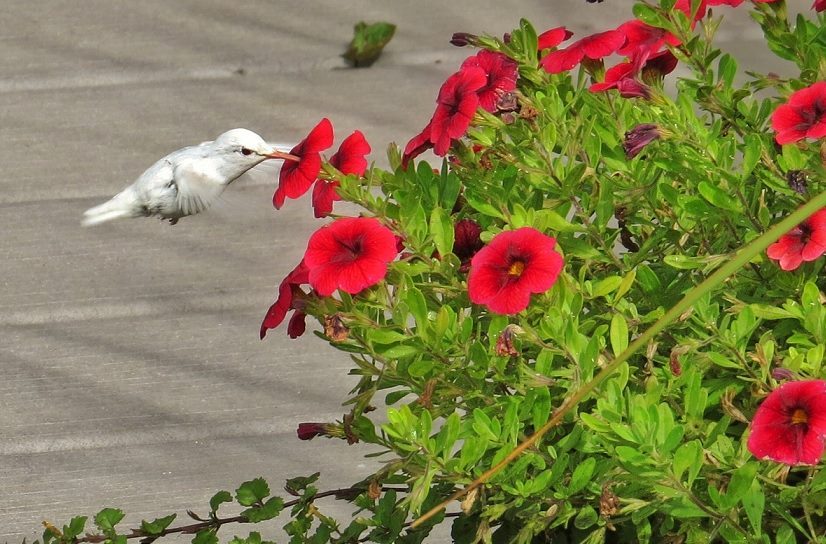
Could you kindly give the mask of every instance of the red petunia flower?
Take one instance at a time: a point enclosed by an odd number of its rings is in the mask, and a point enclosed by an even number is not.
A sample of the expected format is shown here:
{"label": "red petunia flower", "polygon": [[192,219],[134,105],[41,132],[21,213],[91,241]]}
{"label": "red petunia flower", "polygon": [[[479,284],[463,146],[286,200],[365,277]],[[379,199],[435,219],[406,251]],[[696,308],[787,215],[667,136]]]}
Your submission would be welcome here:
{"label": "red petunia flower", "polygon": [[386,276],[387,264],[397,256],[396,239],[393,233],[375,218],[340,218],[317,231],[310,237],[304,259],[309,271],[309,284],[322,296],[329,296],[337,289],[354,294],[381,281]]}
{"label": "red petunia flower", "polygon": [[780,268],[786,271],[793,270],[799,267],[802,263],[816,260],[826,252],[826,207],[816,212],[789,232],[780,237],[777,242],[767,247],[767,254],[769,258],[779,261]]}
{"label": "red petunia flower", "polygon": [[649,81],[650,78],[661,77],[673,71],[677,63],[677,59],[668,51],[662,51],[649,56],[642,64],[638,64],[635,59],[615,65],[605,72],[604,81],[592,84],[588,91],[598,92],[616,88],[624,98],[650,98],[650,88],[646,84],[639,80],[639,76]]}
{"label": "red petunia flower", "polygon": [[625,42],[617,52],[621,54],[635,59],[639,64],[644,63],[649,55],[659,52],[665,44],[674,45],[679,45],[680,41],[674,36],[663,29],[654,27],[635,19],[621,25],[616,29],[625,37]]}
{"label": "red petunia flower", "polygon": [[[342,142],[338,150],[329,160],[330,164],[344,174],[354,174],[362,177],[367,167],[366,155],[372,151],[362,132],[356,130]],[[330,180],[318,179],[314,185],[312,199],[312,203],[315,218],[325,217],[332,212],[333,202],[341,200],[336,190],[339,185],[338,180]]]}
{"label": "red petunia flower", "polygon": [[552,74],[559,73],[570,70],[585,58],[597,60],[616,52],[625,43],[625,37],[622,33],[615,29],[587,36],[562,49],[550,53],[540,61],[541,66],[548,72]]}
{"label": "red petunia flower", "polygon": [[805,138],[820,138],[826,136],[826,82],[821,81],[792,93],[787,102],[776,109],[772,115],[771,120],[772,127],[777,133],[775,137],[777,143],[782,145],[798,141]]}
{"label": "red petunia flower", "polygon": [[826,380],[810,380],[808,381],[792,381],[782,384],[769,395],[758,408],[751,423],[751,431],[747,445],[750,452],[756,457],[790,465],[816,465],[820,460],[824,450],[824,439],[826,435]]}
{"label": "red petunia flower", "polygon": [[402,167],[406,170],[410,161],[434,146],[430,139],[430,135],[432,131],[432,126],[430,122],[428,124],[422,131],[422,132],[412,138],[405,146],[402,156]]}
{"label": "red petunia flower", "polygon": [[298,198],[308,191],[317,178],[321,168],[321,159],[320,152],[332,146],[333,142],[333,129],[329,120],[325,117],[315,126],[307,137],[290,151],[290,154],[300,157],[300,161],[284,161],[279,176],[279,185],[273,197],[273,203],[276,209],[280,209],[286,198]]}
{"label": "red petunia flower", "polygon": [[488,79],[483,69],[476,66],[467,66],[449,77],[441,87],[438,97],[436,110],[430,122],[431,129],[430,140],[434,145],[434,152],[440,156],[445,156],[452,140],[462,137],[466,132],[480,103],[478,92],[487,84]]}
{"label": "red petunia flower", "polygon": [[476,92],[479,99],[479,106],[489,112],[493,112],[497,110],[496,104],[500,96],[515,89],[518,74],[516,61],[501,53],[481,49],[477,55],[469,57],[464,61],[461,67],[463,69],[473,66],[483,69],[488,81]]}
{"label": "red petunia flower", "polygon": [[563,26],[550,29],[544,32],[538,36],[538,42],[537,49],[540,51],[558,46],[562,42],[572,37],[574,34]]}
{"label": "red petunia flower", "polygon": [[486,305],[492,312],[500,314],[516,314],[529,306],[531,293],[541,293],[547,291],[555,282],[563,266],[563,258],[554,249],[556,240],[528,226],[512,231],[504,231],[495,236],[488,245],[476,253],[471,262],[468,284],[469,295],[472,302]]}
{"label": "red petunia flower", "polygon": [[826,10],[826,0],[814,0],[812,7],[815,11],[820,12]]}
{"label": "red petunia flower", "polygon": [[305,315],[294,303],[295,295],[304,294],[299,286],[309,284],[309,271],[303,260],[281,281],[278,297],[268,310],[265,316],[260,329],[260,339],[264,338],[268,330],[275,328],[283,322],[289,310],[296,310],[288,325],[288,333],[291,338],[296,338],[304,333],[304,319]]}

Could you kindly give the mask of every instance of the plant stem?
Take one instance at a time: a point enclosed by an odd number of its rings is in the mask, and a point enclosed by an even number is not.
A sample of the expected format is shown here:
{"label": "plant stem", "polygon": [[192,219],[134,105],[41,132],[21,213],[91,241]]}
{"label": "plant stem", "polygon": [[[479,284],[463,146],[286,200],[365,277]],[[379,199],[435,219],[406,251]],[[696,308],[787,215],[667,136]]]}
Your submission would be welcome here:
{"label": "plant stem", "polygon": [[698,300],[744,266],[784,234],[792,229],[822,207],[826,206],[826,190],[796,210],[739,251],[731,260],[725,263],[699,285],[693,288],[674,306],[647,330],[633,341],[626,349],[607,365],[590,381],[586,383],[569,396],[541,428],[521,443],[503,459],[466,487],[454,493],[450,497],[421,516],[413,522],[412,527],[416,527],[441,511],[450,503],[482,485],[506,467],[527,449],[535,444],[551,429],[560,423],[573,407],[585,398],[602,382],[611,375],[640,348],[645,346],[656,335],[687,310]]}

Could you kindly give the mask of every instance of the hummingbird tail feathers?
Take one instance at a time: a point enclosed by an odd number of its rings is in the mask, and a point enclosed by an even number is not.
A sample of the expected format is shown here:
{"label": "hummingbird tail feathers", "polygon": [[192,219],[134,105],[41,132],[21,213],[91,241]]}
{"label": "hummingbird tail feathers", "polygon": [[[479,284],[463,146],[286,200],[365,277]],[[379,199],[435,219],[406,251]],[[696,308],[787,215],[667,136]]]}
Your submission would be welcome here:
{"label": "hummingbird tail feathers", "polygon": [[143,215],[139,209],[133,191],[128,189],[118,194],[108,201],[85,211],[81,223],[84,226],[91,226],[117,219],[135,217]]}

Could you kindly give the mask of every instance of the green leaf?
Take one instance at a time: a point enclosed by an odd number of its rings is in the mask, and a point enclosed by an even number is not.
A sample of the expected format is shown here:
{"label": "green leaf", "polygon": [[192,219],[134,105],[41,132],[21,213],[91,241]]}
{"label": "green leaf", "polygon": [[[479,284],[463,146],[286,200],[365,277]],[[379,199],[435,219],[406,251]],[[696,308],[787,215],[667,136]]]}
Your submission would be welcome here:
{"label": "green leaf", "polygon": [[95,524],[102,532],[109,533],[113,531],[115,526],[123,519],[124,513],[119,509],[109,508],[105,508],[97,513],[94,518]]}
{"label": "green leaf", "polygon": [[446,255],[452,252],[454,243],[454,226],[449,213],[439,207],[435,207],[431,213],[429,226],[431,235],[437,250],[441,255]]}
{"label": "green leaf", "polygon": [[707,201],[716,207],[728,211],[742,213],[742,207],[741,203],[722,189],[705,181],[701,181],[698,185],[698,191]]}
{"label": "green leaf", "polygon": [[472,426],[477,435],[493,441],[498,441],[499,437],[493,430],[491,424],[491,419],[481,409],[477,408],[473,412],[473,422]]}
{"label": "green leaf", "polygon": [[741,170],[743,173],[743,179],[747,178],[755,168],[761,157],[762,151],[762,141],[758,135],[749,133],[744,136],[745,147],[743,153],[743,161],[741,166]]}
{"label": "green leaf", "polygon": [[623,283],[623,278],[616,276],[609,276],[600,280],[593,285],[591,293],[593,297],[604,297],[617,289]]}
{"label": "green leaf", "polygon": [[[760,535],[762,531],[762,522],[765,503],[765,499],[763,490],[758,479],[754,479],[751,483],[750,490],[742,496],[741,500],[745,511],[751,525],[756,535]],[[778,538],[777,542],[781,542]]]}
{"label": "green leaf", "polygon": [[627,323],[623,315],[615,313],[612,318],[610,326],[610,341],[614,355],[617,356],[623,352],[628,347],[628,332]]}
{"label": "green leaf", "polygon": [[598,515],[595,509],[591,506],[587,504],[579,508],[579,511],[577,515],[574,519],[574,524],[577,529],[586,529],[596,524],[598,520]]}
{"label": "green leaf", "polygon": [[151,522],[143,521],[141,523],[141,530],[148,535],[161,535],[166,528],[173,522],[177,515],[173,513],[173,514],[160,518],[158,518]]}
{"label": "green leaf", "polygon": [[236,491],[236,499],[239,504],[243,506],[252,506],[270,495],[270,491],[267,482],[262,478],[256,478],[256,479],[242,483]]}
{"label": "green leaf", "polygon": [[595,458],[591,457],[587,457],[584,461],[576,466],[572,475],[567,491],[569,496],[575,494],[586,486],[592,478],[596,464]]}
{"label": "green leaf", "polygon": [[63,531],[64,539],[70,540],[80,535],[84,530],[88,518],[85,516],[78,516],[72,518],[68,524],[64,526]]}
{"label": "green leaf", "polygon": [[749,491],[753,482],[754,482],[758,467],[757,463],[751,462],[743,465],[735,470],[730,479],[725,495],[727,504],[732,507],[744,497]]}
{"label": "green leaf", "polygon": [[213,528],[206,529],[202,529],[196,533],[192,540],[192,544],[218,544],[218,539],[216,535],[216,530]]}
{"label": "green leaf", "polygon": [[671,465],[674,472],[674,477],[678,480],[683,481],[683,473],[687,470],[695,465],[698,461],[702,464],[702,460],[703,448],[699,441],[694,440],[687,442],[679,447],[674,453],[674,460]]}
{"label": "green leaf", "polygon": [[362,21],[356,24],[354,28],[354,35],[349,45],[347,50],[342,56],[346,59],[355,67],[366,67],[371,65],[378,59],[383,49],[392,38],[395,32],[396,26],[392,24],[384,22],[380,22],[369,24]]}
{"label": "green leaf", "polygon": [[221,504],[224,503],[232,502],[232,495],[227,491],[221,491],[218,492],[211,498],[209,502],[212,513],[216,512]]}
{"label": "green leaf", "polygon": [[282,498],[278,497],[271,497],[262,506],[248,509],[241,513],[252,523],[257,523],[271,519],[277,516],[284,509],[284,502]]}

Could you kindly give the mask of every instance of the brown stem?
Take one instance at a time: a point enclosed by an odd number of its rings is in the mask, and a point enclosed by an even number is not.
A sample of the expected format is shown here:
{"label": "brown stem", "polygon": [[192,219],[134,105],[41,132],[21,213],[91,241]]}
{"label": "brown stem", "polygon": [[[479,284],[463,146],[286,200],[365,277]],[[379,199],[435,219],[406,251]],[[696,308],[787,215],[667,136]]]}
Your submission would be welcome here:
{"label": "brown stem", "polygon": [[[128,539],[142,538],[141,543],[147,544],[159,538],[173,534],[194,534],[201,530],[213,527],[217,530],[223,525],[233,523],[249,523],[245,516],[239,515],[234,517],[224,518],[216,518],[184,526],[169,528],[156,535],[150,535],[139,529],[132,529],[131,533],[124,536]],[[351,487],[320,492],[315,495],[314,499],[333,496],[337,499],[348,500],[367,490],[362,487]],[[97,544],[108,539],[104,534],[87,534],[83,537],[75,539],[75,544],[86,543]],[[299,503],[302,499],[296,499],[284,503],[284,508],[292,507]],[[382,491],[407,491],[405,489],[390,487],[382,487]]]}

